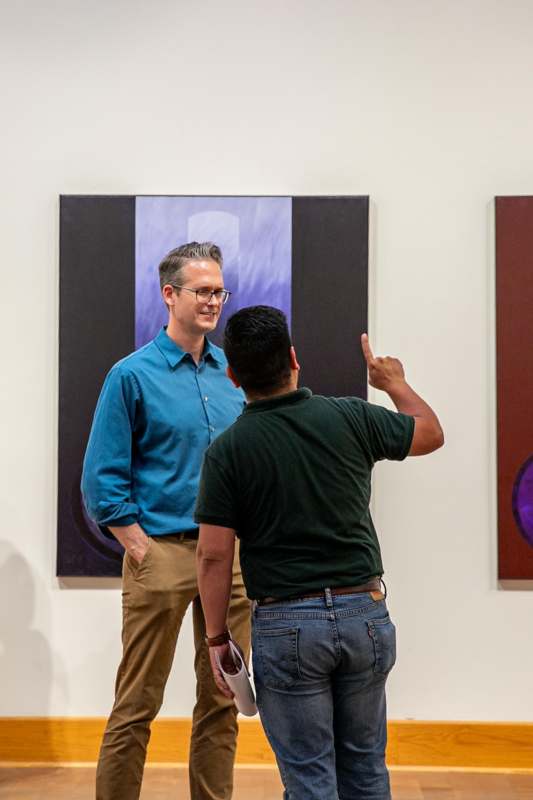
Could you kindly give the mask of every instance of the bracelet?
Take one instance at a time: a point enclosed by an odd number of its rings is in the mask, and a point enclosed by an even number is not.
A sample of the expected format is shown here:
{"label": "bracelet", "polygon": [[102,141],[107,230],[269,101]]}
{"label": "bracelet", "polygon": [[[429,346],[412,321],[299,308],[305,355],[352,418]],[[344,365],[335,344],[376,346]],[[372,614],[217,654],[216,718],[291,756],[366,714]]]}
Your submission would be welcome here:
{"label": "bracelet", "polygon": [[205,636],[205,640],[208,647],[220,646],[229,642],[231,638],[230,633],[226,626],[224,631],[220,634],[213,637]]}

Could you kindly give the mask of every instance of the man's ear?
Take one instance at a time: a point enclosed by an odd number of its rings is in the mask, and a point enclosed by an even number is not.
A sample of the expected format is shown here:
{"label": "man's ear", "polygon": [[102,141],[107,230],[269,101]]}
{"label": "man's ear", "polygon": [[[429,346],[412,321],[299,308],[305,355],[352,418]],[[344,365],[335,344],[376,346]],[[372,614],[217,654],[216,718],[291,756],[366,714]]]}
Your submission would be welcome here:
{"label": "man's ear", "polygon": [[168,309],[169,306],[174,304],[174,292],[173,288],[170,284],[166,284],[161,288],[161,293],[164,301]]}
{"label": "man's ear", "polygon": [[300,370],[300,366],[298,362],[295,350],[293,346],[291,346],[290,351],[290,357],[291,369],[294,370],[298,371]]}
{"label": "man's ear", "polygon": [[226,373],[228,377],[232,382],[236,388],[240,388],[241,385],[235,376],[230,366],[228,365],[226,369]]}

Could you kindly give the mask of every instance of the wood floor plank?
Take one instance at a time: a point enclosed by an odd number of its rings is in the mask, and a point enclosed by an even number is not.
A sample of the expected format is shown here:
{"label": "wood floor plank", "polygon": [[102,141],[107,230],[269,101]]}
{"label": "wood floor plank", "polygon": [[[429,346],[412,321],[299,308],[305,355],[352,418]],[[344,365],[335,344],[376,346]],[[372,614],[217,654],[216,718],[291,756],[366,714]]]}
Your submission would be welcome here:
{"label": "wood floor plank", "polygon": [[[391,770],[392,795],[394,800],[533,800],[533,773],[498,772],[494,773],[429,770],[402,770]],[[95,767],[91,766],[54,766],[0,767],[0,800],[93,800]],[[140,800],[168,800],[172,798],[189,799],[187,772],[184,766],[147,766]],[[235,788],[233,800],[280,800],[283,791],[276,768],[239,767],[235,772]]]}

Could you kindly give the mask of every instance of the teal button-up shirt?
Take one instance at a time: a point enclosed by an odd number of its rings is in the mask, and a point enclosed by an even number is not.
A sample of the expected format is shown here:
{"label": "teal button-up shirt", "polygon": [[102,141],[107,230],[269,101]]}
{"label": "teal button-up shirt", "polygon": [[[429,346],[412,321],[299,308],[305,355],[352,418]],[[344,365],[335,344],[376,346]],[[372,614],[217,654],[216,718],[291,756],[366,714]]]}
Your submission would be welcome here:
{"label": "teal button-up shirt", "polygon": [[162,329],[154,340],[117,363],[107,375],[96,408],[83,466],[82,494],[89,515],[105,532],[106,526],[123,526],[138,522],[146,533],[155,536],[197,529],[193,516],[203,455],[209,444],[237,418],[244,406],[244,394],[232,385],[225,372],[227,363],[223,351],[207,340],[201,360],[197,366],[189,354],[179,348]]}

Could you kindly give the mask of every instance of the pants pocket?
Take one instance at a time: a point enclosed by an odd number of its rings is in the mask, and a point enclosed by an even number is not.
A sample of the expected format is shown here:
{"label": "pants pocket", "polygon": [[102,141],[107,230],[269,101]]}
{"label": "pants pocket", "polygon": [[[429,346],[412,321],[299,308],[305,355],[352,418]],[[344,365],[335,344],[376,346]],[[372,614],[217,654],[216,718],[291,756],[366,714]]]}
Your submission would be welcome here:
{"label": "pants pocket", "polygon": [[367,621],[368,631],[373,643],[375,660],[374,667],[375,674],[387,675],[395,664],[396,658],[396,632],[395,627],[388,615],[386,618],[369,620]]}
{"label": "pants pocket", "polygon": [[149,538],[148,547],[142,560],[140,563],[126,551],[124,555],[124,569],[128,570],[135,580],[148,568],[152,554],[153,540]]}
{"label": "pants pocket", "polygon": [[273,689],[288,689],[301,678],[298,654],[298,644],[299,628],[286,628],[282,629],[254,630],[254,656],[259,662],[253,671],[266,687]]}

